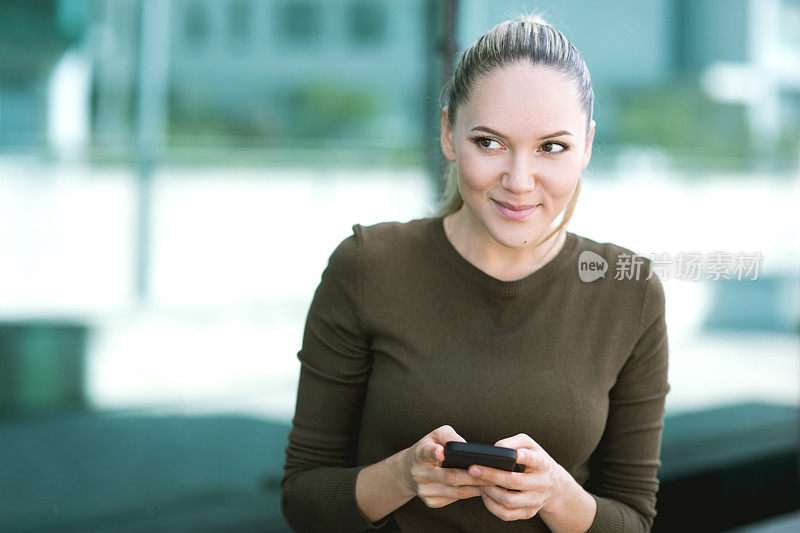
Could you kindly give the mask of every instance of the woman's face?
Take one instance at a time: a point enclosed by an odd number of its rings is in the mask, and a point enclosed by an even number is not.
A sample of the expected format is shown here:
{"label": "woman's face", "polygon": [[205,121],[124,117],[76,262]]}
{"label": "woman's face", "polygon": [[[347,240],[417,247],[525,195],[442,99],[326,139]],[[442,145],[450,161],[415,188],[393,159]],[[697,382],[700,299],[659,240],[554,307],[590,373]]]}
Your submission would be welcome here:
{"label": "woman's face", "polygon": [[[581,107],[575,82],[549,69],[525,63],[496,70],[475,82],[470,99],[457,112],[455,124],[451,131],[447,118],[447,108],[443,108],[441,145],[445,157],[457,164],[459,188],[468,214],[497,242],[509,248],[521,248],[549,233],[551,224],[566,207],[574,192],[581,172],[589,162],[594,131],[594,121],[587,134],[585,113]],[[529,209],[517,210],[501,207],[501,202],[512,207],[535,206]]]}

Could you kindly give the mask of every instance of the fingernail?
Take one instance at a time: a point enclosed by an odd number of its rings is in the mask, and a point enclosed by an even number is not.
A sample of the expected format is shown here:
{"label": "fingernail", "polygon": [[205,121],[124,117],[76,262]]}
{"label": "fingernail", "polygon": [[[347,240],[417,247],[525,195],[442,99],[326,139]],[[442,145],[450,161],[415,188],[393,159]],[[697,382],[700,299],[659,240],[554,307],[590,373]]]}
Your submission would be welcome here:
{"label": "fingernail", "polygon": [[474,468],[470,469],[470,474],[474,476],[480,476],[482,472],[481,471],[479,468]]}

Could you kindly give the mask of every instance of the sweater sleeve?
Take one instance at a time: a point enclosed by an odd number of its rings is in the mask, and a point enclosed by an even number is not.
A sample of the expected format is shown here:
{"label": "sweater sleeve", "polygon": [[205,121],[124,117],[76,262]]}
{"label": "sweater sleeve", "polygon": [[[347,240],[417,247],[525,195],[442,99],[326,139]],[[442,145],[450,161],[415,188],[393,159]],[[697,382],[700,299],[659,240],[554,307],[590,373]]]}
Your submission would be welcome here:
{"label": "sweater sleeve", "polygon": [[671,388],[668,382],[668,347],[663,286],[654,273],[646,284],[640,318],[638,341],[624,364],[610,393],[608,417],[605,432],[590,462],[591,471],[587,489],[597,503],[597,512],[588,533],[615,532],[639,532],[650,531],[656,514],[656,496],[659,486],[657,471],[660,466],[660,452],[666,396]]}
{"label": "sweater sleeve", "polygon": [[344,239],[332,253],[314,295],[307,315],[301,349],[297,355],[301,365],[295,411],[285,450],[284,473],[281,482],[281,511],[289,526],[296,531],[319,531],[324,526],[325,530],[350,532],[378,529],[387,523],[391,514],[378,523],[370,523],[357,505],[355,490],[357,475],[366,465],[355,466],[355,453],[366,384],[371,367],[369,341],[361,327],[361,267],[360,226],[353,225],[354,234]]}

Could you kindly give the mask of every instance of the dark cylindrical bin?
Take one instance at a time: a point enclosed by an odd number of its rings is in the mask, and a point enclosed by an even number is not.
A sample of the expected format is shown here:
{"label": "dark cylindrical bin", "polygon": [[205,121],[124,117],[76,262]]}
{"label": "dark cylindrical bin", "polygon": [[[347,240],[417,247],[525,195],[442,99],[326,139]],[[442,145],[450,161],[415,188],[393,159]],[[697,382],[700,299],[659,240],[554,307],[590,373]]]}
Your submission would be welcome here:
{"label": "dark cylindrical bin", "polygon": [[0,412],[4,414],[18,414],[47,411],[84,408],[86,404],[85,385],[85,368],[88,328],[85,324],[40,320],[34,321],[0,322]]}

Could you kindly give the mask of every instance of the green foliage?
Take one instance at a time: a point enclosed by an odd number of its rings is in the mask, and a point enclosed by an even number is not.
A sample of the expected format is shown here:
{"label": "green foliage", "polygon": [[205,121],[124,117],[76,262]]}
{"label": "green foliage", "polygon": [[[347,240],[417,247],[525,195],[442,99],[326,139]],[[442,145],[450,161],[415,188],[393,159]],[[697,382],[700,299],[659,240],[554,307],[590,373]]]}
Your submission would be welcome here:
{"label": "green foliage", "polygon": [[374,92],[359,86],[352,86],[323,82],[312,82],[301,86],[282,98],[271,94],[265,94],[262,99],[243,106],[248,112],[242,113],[240,108],[222,106],[208,97],[183,94],[179,97],[174,93],[170,95],[170,110],[169,131],[171,135],[183,136],[204,135],[211,137],[227,137],[259,139],[279,138],[281,144],[288,139],[334,139],[339,138],[368,140],[374,137],[379,111],[377,97]]}
{"label": "green foliage", "polygon": [[619,91],[614,141],[618,143],[661,147],[670,152],[681,155],[716,157],[741,157],[751,155],[751,147],[744,106],[714,102],[704,95],[696,84],[675,83],[654,88]]}
{"label": "green foliage", "polygon": [[363,137],[364,129],[369,127],[369,123],[377,117],[378,111],[377,98],[373,91],[361,87],[357,85],[349,86],[333,82],[313,81],[298,88],[288,99],[288,110],[291,117],[289,131],[294,136],[314,138],[341,135],[348,137]]}

